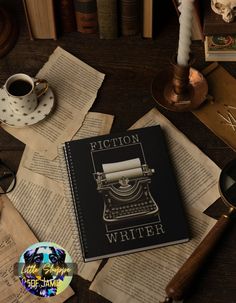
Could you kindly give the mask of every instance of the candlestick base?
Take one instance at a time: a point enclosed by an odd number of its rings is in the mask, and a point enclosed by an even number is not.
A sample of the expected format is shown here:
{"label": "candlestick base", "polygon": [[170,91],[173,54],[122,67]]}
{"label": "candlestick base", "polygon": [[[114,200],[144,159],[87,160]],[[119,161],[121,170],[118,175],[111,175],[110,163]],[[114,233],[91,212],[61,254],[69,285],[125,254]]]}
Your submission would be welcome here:
{"label": "candlestick base", "polygon": [[208,91],[208,85],[206,80],[200,72],[193,68],[189,68],[189,82],[186,86],[184,91],[180,94],[176,93],[176,89],[175,84],[173,81],[173,69],[170,67],[169,69],[160,71],[154,79],[152,83],[151,91],[154,99],[159,105],[171,111],[181,112],[188,111],[195,109],[201,105],[206,99]]}

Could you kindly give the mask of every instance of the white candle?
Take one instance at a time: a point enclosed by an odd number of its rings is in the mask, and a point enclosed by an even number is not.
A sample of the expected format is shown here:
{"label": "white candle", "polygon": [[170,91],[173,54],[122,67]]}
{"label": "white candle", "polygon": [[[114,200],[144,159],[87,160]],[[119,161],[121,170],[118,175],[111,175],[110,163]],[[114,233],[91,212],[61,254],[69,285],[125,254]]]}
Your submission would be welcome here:
{"label": "white candle", "polygon": [[182,0],[181,3],[180,10],[181,12],[179,20],[180,25],[179,36],[178,54],[177,57],[177,64],[183,66],[187,66],[188,64],[190,52],[191,39],[192,29],[192,17],[193,19],[192,13],[194,5],[194,0]]}

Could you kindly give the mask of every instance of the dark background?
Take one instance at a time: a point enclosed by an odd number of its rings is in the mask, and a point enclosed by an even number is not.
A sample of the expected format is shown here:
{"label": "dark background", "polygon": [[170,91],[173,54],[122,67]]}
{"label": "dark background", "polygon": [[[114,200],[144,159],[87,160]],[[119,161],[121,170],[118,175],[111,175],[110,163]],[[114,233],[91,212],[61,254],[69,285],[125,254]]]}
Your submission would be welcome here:
{"label": "dark background", "polygon": [[[97,34],[88,35],[77,33],[64,34],[56,41],[43,40],[30,41],[26,26],[21,0],[0,0],[0,3],[10,7],[19,25],[20,36],[13,50],[5,57],[0,60],[0,80],[1,86],[9,76],[15,73],[22,72],[34,76],[47,60],[49,56],[58,45],[98,70],[107,75],[91,110],[115,115],[115,119],[112,132],[122,131],[128,128],[138,119],[156,105],[151,96],[150,89],[152,80],[161,69],[169,67],[170,59],[177,49],[178,39],[178,20],[170,0],[159,0],[160,5],[156,15],[157,37],[153,40],[144,40],[140,36],[130,37],[123,37],[113,40],[100,40]],[[189,303],[236,303],[236,224],[233,222],[198,277],[191,291],[190,296],[185,302]],[[157,108],[194,143],[219,166],[223,167],[227,162],[235,157],[235,153],[209,130],[191,113],[173,113]],[[0,157],[16,171],[25,145],[0,129]],[[83,281],[80,277],[75,277],[71,285],[77,294],[67,302],[94,303],[104,303],[108,301],[88,290],[89,282]],[[204,60],[203,42],[193,42],[192,51],[195,57],[194,67],[200,70],[208,64]],[[219,200],[205,212],[213,217],[218,218],[225,208]],[[232,75],[236,76],[236,63],[224,63],[223,65]]]}

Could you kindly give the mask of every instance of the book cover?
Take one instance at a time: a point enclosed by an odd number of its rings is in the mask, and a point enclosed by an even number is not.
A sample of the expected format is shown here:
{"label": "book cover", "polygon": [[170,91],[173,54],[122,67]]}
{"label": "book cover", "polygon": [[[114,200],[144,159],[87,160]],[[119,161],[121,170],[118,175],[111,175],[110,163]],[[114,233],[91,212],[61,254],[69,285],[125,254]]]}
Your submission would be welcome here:
{"label": "book cover", "polygon": [[24,7],[27,23],[28,28],[31,39],[56,39],[57,35],[55,15],[54,0],[23,0]]}
{"label": "book cover", "polygon": [[69,33],[75,31],[76,29],[75,10],[73,0],[61,0],[56,3],[58,6],[58,18],[60,22],[61,31],[65,33]]}
{"label": "book cover", "polygon": [[206,36],[204,45],[205,51],[205,60],[208,61],[236,61],[236,36],[234,35],[227,35],[225,36],[216,35],[212,36]]}
{"label": "book cover", "polygon": [[140,7],[139,0],[122,0],[119,2],[120,18],[121,30],[121,34],[125,36],[136,35],[139,31],[139,19],[140,21],[139,15]]}
{"label": "book cover", "polygon": [[117,0],[97,0],[97,7],[98,19],[99,31],[99,35],[101,39],[114,39],[118,37],[118,5]]}
{"label": "book cover", "polygon": [[76,18],[77,30],[82,33],[96,33],[98,28],[97,11],[96,0],[74,0],[75,12]]}
{"label": "book cover", "polygon": [[64,146],[64,151],[67,167],[72,199],[77,220],[83,256],[85,261],[90,261],[107,257],[119,255],[187,241],[189,236],[186,220],[175,178],[169,158],[163,134],[159,125],[151,127],[91,138],[66,142]]}
{"label": "book cover", "polygon": [[142,5],[142,37],[145,38],[153,38],[153,0],[143,0]]}
{"label": "book cover", "polygon": [[211,7],[211,1],[204,1],[205,5],[204,10],[204,15],[203,32],[205,36],[220,35],[232,35],[236,33],[236,23],[235,19],[233,22],[228,23],[223,20],[221,15],[218,14],[213,11]]}

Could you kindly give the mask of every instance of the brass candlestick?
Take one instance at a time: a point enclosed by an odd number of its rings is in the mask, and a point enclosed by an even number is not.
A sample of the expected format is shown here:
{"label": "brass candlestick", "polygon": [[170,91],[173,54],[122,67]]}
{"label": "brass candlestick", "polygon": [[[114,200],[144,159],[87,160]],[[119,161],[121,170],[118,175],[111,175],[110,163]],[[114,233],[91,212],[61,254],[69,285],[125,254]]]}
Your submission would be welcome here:
{"label": "brass candlestick", "polygon": [[208,85],[206,80],[200,72],[195,69],[191,68],[192,59],[188,66],[181,66],[177,64],[176,59],[172,61],[171,67],[166,70],[163,70],[159,72],[153,81],[152,86],[152,95],[156,102],[160,105],[166,109],[173,111],[179,112],[188,111],[195,109],[203,103],[206,98],[208,91]]}

